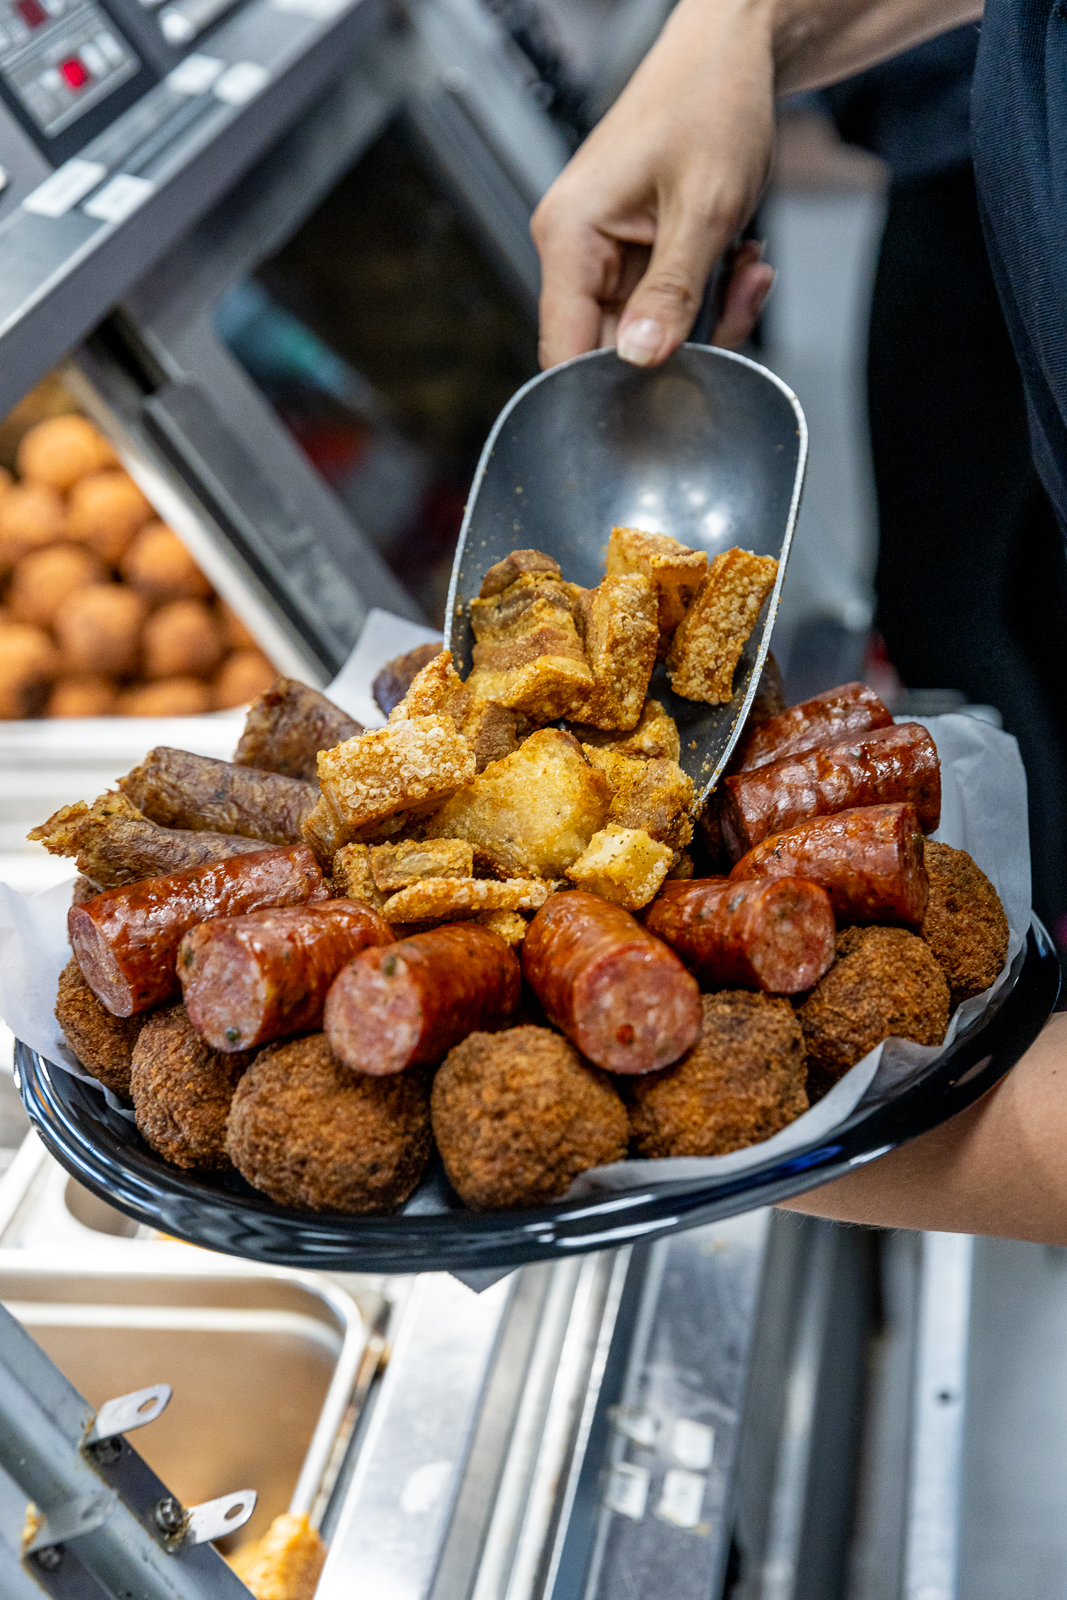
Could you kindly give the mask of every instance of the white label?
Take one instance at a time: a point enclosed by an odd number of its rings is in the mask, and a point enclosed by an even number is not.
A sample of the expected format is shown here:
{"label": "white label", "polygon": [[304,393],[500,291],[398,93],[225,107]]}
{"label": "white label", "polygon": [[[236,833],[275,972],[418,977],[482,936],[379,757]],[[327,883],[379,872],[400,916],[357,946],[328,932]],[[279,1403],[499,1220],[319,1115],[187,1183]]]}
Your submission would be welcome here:
{"label": "white label", "polygon": [[108,183],[90,200],[82,208],[86,215],[108,222],[120,222],[130,215],[154,192],[155,185],[147,180],[130,174],[119,174]]}
{"label": "white label", "polygon": [[271,0],[273,9],[280,12],[307,17],[313,20],[329,20],[348,7],[352,0]]}
{"label": "white label", "polygon": [[686,1470],[674,1468],[665,1474],[660,1502],[656,1509],[656,1516],[685,1529],[695,1528],[699,1522],[706,1481],[704,1477]]}
{"label": "white label", "polygon": [[658,1431],[658,1424],[656,1418],[646,1411],[630,1412],[618,1409],[612,1419],[618,1431],[641,1446],[650,1447],[655,1444]]}
{"label": "white label", "polygon": [[215,96],[228,104],[239,106],[249,102],[267,84],[269,74],[263,66],[249,62],[234,64],[219,78],[214,87]]}
{"label": "white label", "polygon": [[73,157],[28,195],[23,202],[23,208],[32,213],[52,218],[62,217],[106,176],[107,169],[103,164]]}
{"label": "white label", "polygon": [[159,27],[166,41],[173,45],[178,45],[192,38],[196,31],[194,24],[180,12],[169,8],[160,14]]}
{"label": "white label", "polygon": [[646,1507],[650,1478],[648,1470],[630,1463],[619,1463],[612,1470],[604,1502],[610,1510],[636,1521],[642,1520]]}
{"label": "white label", "polygon": [[175,92],[190,96],[206,93],[224,70],[225,64],[222,60],[194,52],[167,75],[166,84]]}
{"label": "white label", "polygon": [[715,1435],[712,1427],[689,1419],[679,1419],[674,1426],[671,1439],[671,1452],[675,1459],[684,1466],[695,1471],[706,1471],[712,1463]]}

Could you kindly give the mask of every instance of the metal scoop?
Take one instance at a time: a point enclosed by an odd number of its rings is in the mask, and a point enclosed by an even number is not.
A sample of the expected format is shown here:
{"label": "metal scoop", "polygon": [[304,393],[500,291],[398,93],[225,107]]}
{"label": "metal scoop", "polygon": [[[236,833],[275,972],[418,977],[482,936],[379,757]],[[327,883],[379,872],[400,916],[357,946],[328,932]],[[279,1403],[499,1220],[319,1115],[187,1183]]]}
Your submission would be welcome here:
{"label": "metal scoop", "polygon": [[747,715],[768,649],[800,499],[807,452],[807,428],[799,400],[777,376],[745,357],[702,345],[685,345],[661,367],[643,370],[622,361],[610,350],[575,358],[531,380],[509,401],[498,418],[482,453],[458,543],[449,593],[445,638],[461,677],[470,671],[473,640],[468,609],[488,568],[516,548],[537,548],[559,562],[564,578],[591,588],[602,578],[610,528],[619,524],[669,534],[688,546],[716,554],[735,545],[779,559],[778,578],[738,663],[731,703],[714,707],[674,695],[662,665],[654,673],[648,694],[662,702],[680,729],[682,766],[694,782],[698,808],[718,781]]}

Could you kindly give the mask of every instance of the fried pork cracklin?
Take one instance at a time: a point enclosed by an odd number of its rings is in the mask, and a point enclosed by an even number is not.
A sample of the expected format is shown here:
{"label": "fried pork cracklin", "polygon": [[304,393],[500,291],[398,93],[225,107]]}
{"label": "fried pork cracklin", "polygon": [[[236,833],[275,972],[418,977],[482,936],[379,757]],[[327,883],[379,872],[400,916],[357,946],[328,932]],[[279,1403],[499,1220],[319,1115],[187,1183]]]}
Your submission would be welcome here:
{"label": "fried pork cracklin", "polygon": [[883,1040],[895,1035],[927,1046],[941,1044],[949,1021],[949,990],[944,974],[930,949],[920,937],[903,929],[886,927],[851,927],[838,937],[836,962],[797,1009],[808,1052],[809,1092],[813,1100],[828,1090],[852,1066]]}
{"label": "fried pork cracklin", "polygon": [[944,971],[953,1008],[965,1000],[983,992],[996,980],[1006,960],[1009,936],[1007,919],[994,886],[966,852],[934,840],[925,841],[925,859],[929,885],[929,901],[919,932]]}
{"label": "fried pork cracklin", "polygon": [[629,1090],[631,1132],[636,1152],[643,1157],[714,1156],[762,1142],[808,1110],[804,1036],[788,1001],[746,991],[722,991],[703,997],[703,1027],[697,1043],[677,1064],[633,1083]]}
{"label": "fried pork cracklin", "polygon": [[138,1129],[152,1148],[168,1162],[182,1168],[220,1169],[229,1166],[225,1148],[226,1119],[237,1083],[253,1058],[251,1051],[225,1055],[212,1049],[195,1030],[182,1004],[155,1013],[144,1022],[131,1058],[130,1089]]}
{"label": "fried pork cracklin", "polygon": [[588,1169],[626,1158],[628,1138],[627,1116],[621,1098],[608,1077],[583,1059],[567,1041],[548,1029],[525,1025],[497,1034],[474,1032],[452,1050],[437,1073],[432,1092],[433,1129],[448,1177],[465,1204],[476,1210],[539,1205],[564,1194],[575,1177]]}
{"label": "fried pork cracklin", "polygon": [[71,1048],[87,1072],[120,1096],[128,1097],[130,1093],[130,1072],[133,1049],[144,1022],[144,1017],[119,1018],[112,1015],[96,997],[83,975],[75,959],[71,959],[60,975],[55,1015]]}
{"label": "fried pork cracklin", "polygon": [[432,1148],[427,1074],[415,1070],[382,1078],[350,1072],[334,1055],[324,1034],[315,1034],[261,1051],[238,1085],[227,1124],[226,1147],[230,1159],[245,1180],[280,1204],[302,1209],[348,1213],[387,1213],[408,1198],[418,1185]]}

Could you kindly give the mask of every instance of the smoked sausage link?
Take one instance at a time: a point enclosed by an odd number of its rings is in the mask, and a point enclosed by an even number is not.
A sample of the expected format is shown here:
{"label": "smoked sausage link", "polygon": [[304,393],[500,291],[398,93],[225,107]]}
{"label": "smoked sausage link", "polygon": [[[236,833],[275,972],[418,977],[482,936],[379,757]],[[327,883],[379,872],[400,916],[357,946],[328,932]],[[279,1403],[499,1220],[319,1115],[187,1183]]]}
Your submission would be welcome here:
{"label": "smoked sausage link", "polygon": [[698,984],[676,955],[620,907],[584,891],[567,891],[550,896],[531,922],[523,948],[523,970],[550,1020],[595,1064],[611,1072],[637,1074],[657,1070],[677,1060],[693,1045],[701,1032],[702,1012]]}
{"label": "smoked sausage link", "polygon": [[242,1051],[299,1032],[321,1029],[326,995],[338,972],[365,947],[392,944],[396,938],[388,924],[368,905],[341,899],[308,905],[266,909],[239,917],[214,919],[187,932],[178,950],[177,970],[188,1015],[199,1034],[218,1051]]}
{"label": "smoked sausage link", "polygon": [[155,747],[142,763],[119,781],[119,788],[147,818],[165,827],[233,834],[277,845],[302,842],[301,825],[319,800],[317,786],[285,776],[168,747]]}
{"label": "smoked sausage link", "polygon": [[679,955],[704,988],[749,988],[786,996],[811,988],[834,962],[837,930],[829,897],[823,888],[795,876],[737,882],[723,878],[667,883],[649,908],[644,920],[646,929],[667,943]]}
{"label": "smoked sausage link", "polygon": [[775,715],[742,735],[730,764],[730,772],[737,773],[754,769],[776,760],[828,745],[850,735],[892,725],[892,715],[878,696],[862,682],[854,681],[826,691]]}
{"label": "smoked sausage link", "polygon": [[76,959],[93,992],[114,1016],[128,1017],[168,1000],[179,992],[175,960],[181,940],[190,929],[210,919],[247,913],[271,906],[291,905],[329,899],[329,892],[315,858],[306,844],[277,848],[268,848],[108,890],[69,910],[68,932]]}
{"label": "smoked sausage link", "polygon": [[516,957],[498,935],[475,922],[449,924],[403,939],[383,949],[365,949],[341,971],[328,992],[323,1025],[335,1055],[351,1069],[374,1075],[392,1074],[409,1066],[438,1062],[472,1031],[495,1031],[509,1021],[518,1007],[522,977]]}
{"label": "smoked sausage link", "polygon": [[923,838],[915,808],[908,803],[866,807],[808,820],[762,841],[737,862],[730,875],[735,880],[797,876],[821,885],[828,893],[839,922],[853,924],[893,922],[918,926],[925,914],[928,894]]}
{"label": "smoked sausage link", "polygon": [[732,860],[736,862],[756,844],[807,819],[871,805],[899,802],[913,803],[923,832],[931,832],[939,825],[941,796],[940,769],[935,743],[921,723],[905,723],[851,736],[824,748],[782,758],[753,770],[724,778],[720,813],[723,835]]}

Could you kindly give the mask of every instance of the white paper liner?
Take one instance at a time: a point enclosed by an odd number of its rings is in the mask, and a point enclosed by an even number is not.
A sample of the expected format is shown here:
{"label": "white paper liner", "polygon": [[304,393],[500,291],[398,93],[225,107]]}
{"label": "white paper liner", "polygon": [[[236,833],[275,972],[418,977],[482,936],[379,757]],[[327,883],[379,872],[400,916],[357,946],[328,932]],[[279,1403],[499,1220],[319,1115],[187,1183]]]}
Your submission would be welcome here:
{"label": "white paper liner", "polygon": [[[1030,883],[1025,774],[1014,739],[987,723],[959,714],[923,719],[936,742],[942,767],[942,822],[935,838],[968,851],[997,888],[1009,922],[1010,938],[1007,967],[989,991],[961,1006],[952,1019],[945,1044],[977,1016],[1006,980],[1009,966],[1025,941],[1030,917]],[[942,1049],[891,1038],[869,1053],[814,1107],[775,1136],[755,1146],[720,1157],[629,1161],[591,1170],[575,1181],[568,1193],[571,1197],[596,1195],[663,1181],[702,1179],[729,1175],[822,1138],[861,1105],[874,1104],[908,1084]],[[65,1041],[54,1015],[58,977],[70,957],[65,928],[73,880],[28,897],[0,882],[0,1015],[16,1036],[40,1054],[98,1088],[103,1086],[83,1072]],[[436,635],[384,612],[372,612],[360,641],[331,689],[348,712],[370,721],[369,683],[384,661]],[[103,1091],[110,1107],[132,1116],[109,1091]]]}

